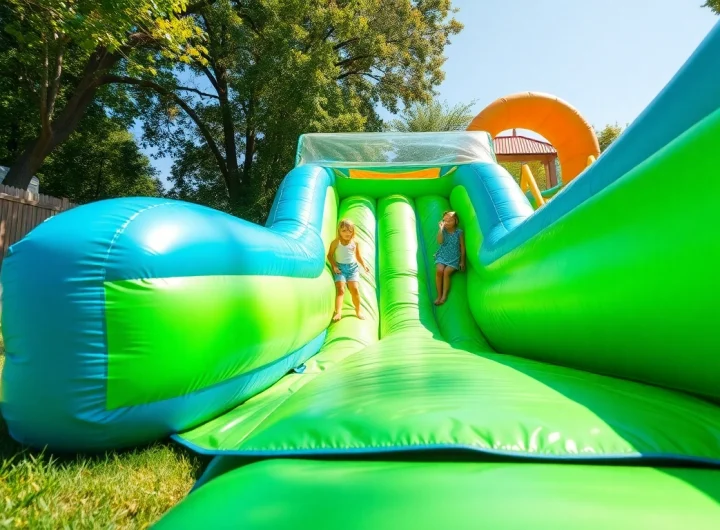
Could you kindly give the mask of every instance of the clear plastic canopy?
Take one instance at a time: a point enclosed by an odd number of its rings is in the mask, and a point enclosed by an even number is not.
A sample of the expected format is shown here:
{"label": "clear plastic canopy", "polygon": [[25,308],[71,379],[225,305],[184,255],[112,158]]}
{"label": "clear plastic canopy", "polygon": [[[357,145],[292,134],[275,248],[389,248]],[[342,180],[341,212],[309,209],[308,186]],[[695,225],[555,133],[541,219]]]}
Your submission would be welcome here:
{"label": "clear plastic canopy", "polygon": [[314,133],[302,135],[297,149],[296,166],[309,164],[341,168],[359,167],[456,165],[477,162],[496,162],[492,141],[488,133],[481,131],[453,131],[449,132],[408,133]]}

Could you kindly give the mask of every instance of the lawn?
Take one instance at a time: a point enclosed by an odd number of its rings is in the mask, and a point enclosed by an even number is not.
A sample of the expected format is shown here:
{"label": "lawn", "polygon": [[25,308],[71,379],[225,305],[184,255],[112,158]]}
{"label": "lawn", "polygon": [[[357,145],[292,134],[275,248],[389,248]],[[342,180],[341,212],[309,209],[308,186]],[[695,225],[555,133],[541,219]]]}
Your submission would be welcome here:
{"label": "lawn", "polygon": [[[147,528],[184,497],[207,462],[182,448],[169,443],[158,443],[144,448],[120,452],[111,452],[101,456],[57,455],[25,449],[10,438],[5,422],[0,417],[0,528],[66,528],[70,529],[97,528]],[[0,375],[4,362],[4,349],[0,337]]]}

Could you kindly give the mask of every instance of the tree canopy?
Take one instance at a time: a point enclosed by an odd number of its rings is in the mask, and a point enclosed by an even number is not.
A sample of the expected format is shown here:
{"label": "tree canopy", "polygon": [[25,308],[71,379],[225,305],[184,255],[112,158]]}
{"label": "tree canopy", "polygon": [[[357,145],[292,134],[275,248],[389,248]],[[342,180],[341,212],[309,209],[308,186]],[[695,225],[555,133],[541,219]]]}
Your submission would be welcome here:
{"label": "tree canopy", "polygon": [[528,165],[533,176],[540,190],[545,190],[550,188],[546,172],[545,166],[542,162],[536,161],[530,161],[525,163],[517,162],[501,162],[500,165],[504,167],[513,177],[518,184],[520,183],[523,165]]}
{"label": "tree canopy", "polygon": [[119,0],[111,2],[88,0],[7,0],[0,13],[4,24],[2,42],[2,75],[14,89],[28,92],[32,110],[28,126],[32,134],[11,166],[5,182],[16,187],[25,187],[34,173],[41,167],[47,156],[73,133],[88,108],[96,99],[99,88],[113,81],[107,74],[118,68],[134,73],[157,73],[153,64],[158,58],[181,63],[201,60],[202,46],[202,32],[189,14],[211,0],[191,4],[186,0]]}
{"label": "tree canopy", "polygon": [[607,125],[601,130],[596,132],[597,137],[601,152],[604,152],[623,132],[624,128],[616,123]]}
{"label": "tree canopy", "polygon": [[[263,219],[280,180],[292,166],[298,137],[305,132],[383,130],[378,108],[393,111],[432,101],[437,86],[443,81],[444,48],[462,27],[454,18],[451,0],[126,0],[99,2],[88,0],[10,0],[0,7],[0,15],[7,24],[0,41],[0,117],[8,117],[7,123],[0,123],[0,159],[12,161],[6,183],[24,188],[33,174],[44,175],[43,184],[55,186],[59,181],[50,175],[49,167],[62,174],[63,159],[79,141],[92,141],[83,118],[97,106],[103,110],[104,126],[118,142],[112,144],[90,143],[101,160],[115,152],[118,144],[129,146],[115,126],[127,129],[136,119],[143,123],[143,142],[175,160],[169,180],[171,196],[214,206],[254,220]],[[74,184],[78,196],[90,196],[92,188]]]}
{"label": "tree canopy", "polygon": [[465,130],[474,116],[472,109],[474,101],[466,104],[460,103],[451,106],[447,103],[434,100],[428,103],[416,103],[403,110],[399,118],[391,121],[388,128],[395,131],[408,132],[421,132],[442,131]]}
{"label": "tree canopy", "polygon": [[[167,90],[151,81],[130,81],[139,87],[150,86],[154,90],[153,109],[145,123],[146,139],[175,156],[171,179],[173,196],[206,204],[209,196],[215,196],[213,204],[253,220],[263,219],[279,181],[292,166],[298,135],[307,132],[382,130],[382,123],[375,109],[381,105],[394,112],[401,106],[430,100],[443,77],[443,51],[451,36],[462,28],[452,17],[450,0],[360,0],[349,2],[267,0],[252,2],[221,0],[201,11],[197,21],[207,36],[205,64],[193,63],[182,73],[203,89],[205,95]],[[226,197],[216,197],[224,184]]]}
{"label": "tree canopy", "polygon": [[703,6],[703,7],[707,7],[714,11],[716,14],[720,14],[720,0],[707,0]]}
{"label": "tree canopy", "polygon": [[157,177],[156,172],[147,156],[142,154],[132,134],[117,120],[107,117],[98,105],[94,105],[88,112],[76,131],[48,157],[41,171],[38,175],[43,193],[60,197],[67,197],[73,202],[80,204],[108,198],[128,196],[161,196],[162,187]]}

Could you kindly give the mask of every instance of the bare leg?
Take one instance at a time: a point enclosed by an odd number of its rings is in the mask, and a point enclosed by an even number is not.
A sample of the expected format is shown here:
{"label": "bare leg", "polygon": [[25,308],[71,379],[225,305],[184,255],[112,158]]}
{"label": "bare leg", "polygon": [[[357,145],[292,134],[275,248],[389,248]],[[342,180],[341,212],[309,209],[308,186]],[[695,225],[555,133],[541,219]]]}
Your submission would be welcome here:
{"label": "bare leg", "polygon": [[335,312],[332,319],[335,322],[340,320],[342,316],[342,306],[344,299],[345,283],[341,281],[335,282],[336,286]]}
{"label": "bare leg", "polygon": [[455,270],[457,270],[452,267],[446,266],[443,272],[443,284],[442,295],[439,302],[439,305],[443,304],[446,302],[450,286],[450,277]]}
{"label": "bare leg", "polygon": [[359,290],[359,282],[353,281],[348,281],[348,288],[350,291],[354,307],[355,307],[357,317],[364,320],[365,318],[361,310],[361,304]]}
{"label": "bare leg", "polygon": [[439,305],[442,294],[443,288],[443,272],[445,269],[445,265],[438,263],[436,266],[436,277],[435,275],[437,297],[434,302],[435,305]]}

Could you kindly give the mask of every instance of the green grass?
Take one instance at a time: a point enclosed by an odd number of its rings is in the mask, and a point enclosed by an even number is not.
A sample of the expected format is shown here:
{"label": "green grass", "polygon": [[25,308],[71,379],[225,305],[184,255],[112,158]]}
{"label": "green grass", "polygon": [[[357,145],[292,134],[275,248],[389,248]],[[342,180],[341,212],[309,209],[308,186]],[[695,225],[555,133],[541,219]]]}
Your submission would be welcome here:
{"label": "green grass", "polygon": [[[0,417],[0,528],[66,528],[70,529],[97,528],[146,528],[155,522],[186,495],[207,461],[176,445],[159,443],[143,448],[119,452],[110,452],[102,456],[56,455],[24,448],[10,438],[5,422]],[[0,337],[0,375],[4,362],[4,349]]]}

